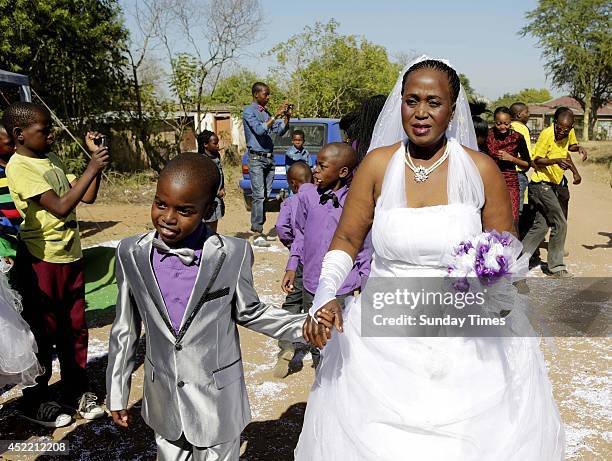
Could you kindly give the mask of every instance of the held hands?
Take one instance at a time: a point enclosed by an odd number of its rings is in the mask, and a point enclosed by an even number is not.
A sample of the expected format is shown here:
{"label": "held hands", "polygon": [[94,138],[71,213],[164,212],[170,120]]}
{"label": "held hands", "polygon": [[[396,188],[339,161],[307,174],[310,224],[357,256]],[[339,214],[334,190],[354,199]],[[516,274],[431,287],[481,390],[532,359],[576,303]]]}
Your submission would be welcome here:
{"label": "held hands", "polygon": [[126,409],[122,409],[124,410],[111,411],[112,418],[115,424],[121,427],[127,428],[131,422],[132,419],[131,416]]}
{"label": "held hands", "polygon": [[316,316],[318,324],[308,315],[303,327],[303,336],[308,342],[319,348],[323,348],[331,337],[331,329],[335,327],[338,332],[343,332],[343,325],[342,310],[337,300],[333,299],[318,310]]}
{"label": "held hands", "polygon": [[91,159],[87,167],[89,169],[93,170],[96,174],[102,172],[107,167],[110,162],[110,155],[107,147],[100,145],[103,135],[97,132],[88,132],[85,137],[85,141],[87,148],[91,154]]}
{"label": "held hands", "polygon": [[287,294],[288,294],[294,291],[294,285],[295,275],[296,275],[295,271],[289,270],[287,270],[284,277],[283,278],[281,285],[282,291]]}

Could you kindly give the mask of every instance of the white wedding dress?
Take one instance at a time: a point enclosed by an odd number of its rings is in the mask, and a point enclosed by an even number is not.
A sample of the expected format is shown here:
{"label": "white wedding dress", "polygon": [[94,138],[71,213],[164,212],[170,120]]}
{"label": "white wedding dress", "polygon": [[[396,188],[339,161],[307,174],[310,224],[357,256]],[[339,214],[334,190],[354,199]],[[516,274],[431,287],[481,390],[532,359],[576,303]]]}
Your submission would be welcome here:
{"label": "white wedding dress", "polygon": [[[531,337],[492,338],[365,338],[360,335],[361,304],[358,296],[347,303],[344,315],[344,333],[334,335],[323,351],[321,364],[309,397],[302,432],[294,455],[297,461],[402,461],[555,461],[564,459],[564,429],[553,397],[538,339]],[[484,202],[484,189],[481,177],[471,158],[455,140],[450,140],[451,146],[448,162],[448,205],[419,208],[406,208],[404,146],[400,147],[392,158],[386,171],[381,195],[377,202],[372,230],[374,253],[370,277],[444,277],[452,248],[462,240],[482,232],[480,212]]]}

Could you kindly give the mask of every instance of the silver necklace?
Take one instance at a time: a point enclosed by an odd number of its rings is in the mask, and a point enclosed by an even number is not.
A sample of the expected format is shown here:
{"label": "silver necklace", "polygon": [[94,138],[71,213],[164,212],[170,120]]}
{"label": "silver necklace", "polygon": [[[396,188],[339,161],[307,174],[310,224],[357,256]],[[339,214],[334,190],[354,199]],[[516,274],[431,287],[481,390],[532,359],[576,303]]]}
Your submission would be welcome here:
{"label": "silver necklace", "polygon": [[435,162],[431,166],[427,168],[421,165],[416,166],[413,161],[408,150],[408,146],[406,146],[405,159],[404,159],[407,166],[413,171],[414,175],[414,179],[417,183],[424,182],[429,178],[429,174],[442,164],[448,157],[449,153],[449,143],[447,142],[443,155]]}

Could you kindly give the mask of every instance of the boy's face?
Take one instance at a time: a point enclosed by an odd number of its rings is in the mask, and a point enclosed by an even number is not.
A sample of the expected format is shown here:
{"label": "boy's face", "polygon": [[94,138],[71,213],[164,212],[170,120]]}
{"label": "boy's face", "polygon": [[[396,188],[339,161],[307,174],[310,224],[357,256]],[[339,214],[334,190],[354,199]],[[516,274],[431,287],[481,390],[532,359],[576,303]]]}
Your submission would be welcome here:
{"label": "boy's face", "polygon": [[255,102],[261,106],[264,107],[266,106],[270,98],[270,92],[269,88],[265,87],[263,89],[255,93],[254,98]]}
{"label": "boy's face", "polygon": [[292,138],[292,143],[295,148],[299,150],[301,150],[304,144],[304,139],[302,135],[293,135]]}
{"label": "boy's face", "polygon": [[51,119],[46,114],[40,113],[36,118],[36,122],[25,128],[19,127],[15,128],[17,143],[33,153],[40,154],[44,154],[48,152],[50,147],[54,141],[54,137],[52,133],[52,126]]}
{"label": "boy's face", "polygon": [[162,176],[158,182],[156,193],[151,210],[151,216],[152,222],[161,239],[169,246],[175,246],[187,238],[197,229],[206,213],[214,202],[214,197],[207,197],[203,196],[201,185],[193,183],[187,184],[170,176]]}
{"label": "boy's face", "polygon": [[324,148],[318,153],[317,160],[313,173],[314,184],[320,189],[327,189],[336,185],[341,178],[345,178],[349,173],[349,168],[342,164],[341,156],[332,154],[329,149]]}
{"label": "boy's face", "polygon": [[15,147],[11,137],[4,131],[0,131],[0,157],[10,157],[14,152]]}
{"label": "boy's face", "polygon": [[528,107],[525,107],[518,115],[518,120],[524,124],[525,124],[528,122],[530,115],[530,113]]}

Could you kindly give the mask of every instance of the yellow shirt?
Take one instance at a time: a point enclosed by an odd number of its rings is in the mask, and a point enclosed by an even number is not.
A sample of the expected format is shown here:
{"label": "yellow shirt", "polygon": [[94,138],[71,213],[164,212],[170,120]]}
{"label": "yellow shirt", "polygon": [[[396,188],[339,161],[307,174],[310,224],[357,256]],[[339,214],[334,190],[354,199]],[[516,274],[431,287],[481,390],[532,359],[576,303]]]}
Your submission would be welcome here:
{"label": "yellow shirt", "polygon": [[66,194],[70,188],[70,182],[75,179],[74,175],[66,175],[61,161],[56,155],[51,153],[45,158],[32,158],[17,154],[12,156],[6,168],[9,188],[16,207],[24,219],[20,229],[20,237],[24,242],[28,250],[35,258],[54,263],[68,263],[80,259],[82,255],[77,218],[74,210],[65,218],[59,218],[46,210],[32,198],[52,189],[59,196]]}
{"label": "yellow shirt", "polygon": [[[511,126],[513,130],[521,134],[525,140],[530,157],[533,158],[532,146],[530,136],[530,132],[528,127],[524,124],[518,121],[512,121]],[[523,172],[523,170],[518,166],[516,166],[516,172]]]}
{"label": "yellow shirt", "polygon": [[[568,156],[569,152],[568,147],[574,144],[578,144],[574,129],[571,129],[567,137],[560,141],[555,141],[554,130],[554,125],[552,125],[542,131],[534,148],[532,159],[541,158],[553,159],[564,158]],[[531,182],[541,182],[543,181],[558,184],[562,181],[564,174],[564,170],[557,165],[548,165],[550,166],[536,167],[531,177]]]}

